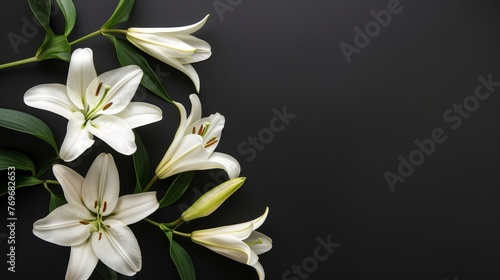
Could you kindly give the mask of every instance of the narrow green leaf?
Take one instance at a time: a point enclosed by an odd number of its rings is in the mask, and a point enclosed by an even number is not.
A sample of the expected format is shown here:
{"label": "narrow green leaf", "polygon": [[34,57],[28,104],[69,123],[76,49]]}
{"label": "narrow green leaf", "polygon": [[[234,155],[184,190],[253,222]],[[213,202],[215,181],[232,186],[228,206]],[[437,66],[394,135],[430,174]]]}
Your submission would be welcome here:
{"label": "narrow green leaf", "polygon": [[17,171],[18,170],[30,171],[32,175],[35,175],[36,171],[35,165],[32,160],[28,156],[23,153],[19,151],[10,149],[0,148],[0,170],[5,170],[10,167],[14,167]]}
{"label": "narrow green leaf", "polygon": [[49,206],[49,212],[51,212],[58,207],[62,205],[67,203],[67,202],[63,195],[51,193],[51,196]]}
{"label": "narrow green leaf", "polygon": [[29,114],[15,110],[10,109],[0,108],[0,127],[2,127],[21,132],[25,133],[30,134],[41,139],[49,144],[53,147],[57,154],[59,154],[57,145],[52,132],[48,126],[44,122],[37,118]]}
{"label": "narrow green leaf", "polygon": [[133,65],[137,65],[143,70],[144,74],[141,83],[144,87],[166,101],[172,103],[172,100],[167,93],[161,82],[154,71],[150,67],[147,61],[144,57],[132,44],[125,40],[114,37],[110,35],[106,35],[113,43],[116,49],[117,55],[119,61],[122,66]]}
{"label": "narrow green leaf", "polygon": [[[23,187],[32,186],[38,185],[43,183],[43,180],[41,180],[31,176],[22,175],[18,175],[16,172],[14,183],[15,182],[16,191],[19,188]],[[8,183],[4,183],[6,184],[2,184],[2,188],[0,190],[0,197],[8,192]]]}
{"label": "narrow green leaf", "polygon": [[16,176],[16,187],[19,188],[29,186],[33,186],[38,185],[43,183],[44,181],[34,177],[30,176],[29,176],[19,175],[21,176]]}
{"label": "narrow green leaf", "polygon": [[28,0],[28,3],[34,15],[38,20],[43,28],[47,31],[47,35],[54,36],[54,34],[50,27],[51,4],[51,0]]}
{"label": "narrow green leaf", "polygon": [[173,235],[171,231],[165,232],[170,242],[170,255],[173,261],[182,280],[196,280],[195,270],[194,265],[190,256],[187,251],[174,240],[173,239]]}
{"label": "narrow green leaf", "polygon": [[67,37],[63,35],[53,36],[47,35],[44,41],[37,51],[36,56],[38,60],[53,59],[59,59],[65,61],[69,61],[71,56],[71,47],[67,41]]}
{"label": "narrow green leaf", "polygon": [[58,5],[62,12],[64,16],[66,24],[65,25],[65,30],[64,35],[67,37],[71,32],[72,31],[76,21],[76,9],[72,0],[56,0]]}
{"label": "narrow green leaf", "polygon": [[178,201],[186,191],[189,186],[190,185],[195,174],[195,171],[188,171],[190,172],[185,172],[178,175],[167,191],[164,196],[159,203],[160,204],[159,209],[164,208],[169,206]]}
{"label": "narrow green leaf", "polygon": [[101,28],[105,29],[111,28],[118,24],[126,21],[129,19],[130,13],[134,5],[135,1],[136,0],[120,0],[114,12],[110,18],[108,20]]}
{"label": "narrow green leaf", "polygon": [[136,177],[135,193],[141,192],[144,187],[148,184],[150,177],[150,162],[148,153],[139,135],[135,129],[134,131],[137,148],[136,152],[132,155]]}
{"label": "narrow green leaf", "polygon": [[51,169],[53,165],[58,163],[60,160],[60,158],[58,157],[51,159],[44,165],[39,169],[35,177],[39,178],[44,175],[47,171]]}

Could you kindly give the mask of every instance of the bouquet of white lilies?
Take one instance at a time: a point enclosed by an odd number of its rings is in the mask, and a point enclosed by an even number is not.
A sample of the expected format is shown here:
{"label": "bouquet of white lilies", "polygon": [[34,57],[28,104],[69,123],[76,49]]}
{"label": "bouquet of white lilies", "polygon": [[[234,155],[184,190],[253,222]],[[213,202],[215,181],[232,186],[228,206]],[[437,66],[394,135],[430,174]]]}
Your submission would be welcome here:
{"label": "bouquet of white lilies", "polygon": [[[44,217],[36,212],[33,222],[33,234],[41,239],[58,245],[70,247],[70,254],[65,279],[89,279],[100,260],[112,273],[133,276],[142,269],[142,255],[136,235],[128,225],[140,222],[157,227],[170,243],[171,258],[181,279],[186,280],[196,279],[194,264],[188,253],[174,238],[186,238],[219,254],[255,268],[259,279],[266,277],[258,256],[272,249],[272,239],[256,230],[266,221],[269,209],[256,219],[242,223],[188,232],[182,231],[182,225],[187,222],[210,215],[244,184],[246,177],[240,177],[241,169],[237,159],[227,154],[215,151],[220,141],[225,122],[224,116],[218,113],[202,117],[202,105],[198,96],[200,89],[200,78],[191,64],[208,59],[211,55],[211,47],[207,42],[192,35],[206,24],[208,15],[196,23],[184,27],[114,29],[117,25],[126,22],[134,6],[134,0],[120,0],[114,12],[99,30],[72,41],[68,40],[76,21],[76,8],[71,0],[56,0],[65,20],[64,34],[56,35],[49,23],[52,6],[51,0],[27,0],[29,5],[40,25],[46,32],[45,39],[33,57],[0,65],[0,69],[51,59],[58,59],[70,62],[66,84],[50,83],[35,86],[24,91],[23,102],[29,107],[49,111],[68,120],[64,140],[55,139],[49,124],[24,111],[0,108],[0,127],[31,135],[48,143],[57,155],[38,165],[22,149],[0,148],[0,169],[16,175],[14,184],[5,185],[1,190],[2,195],[13,196],[19,188],[29,186],[44,186],[50,194],[49,213]],[[140,85],[160,98],[170,108],[179,112],[180,122],[170,145],[160,153],[165,155],[156,166],[151,166],[147,150],[135,128],[162,121],[162,108],[151,103],[131,101]],[[178,202],[189,186],[196,170],[222,169],[229,179],[204,193],[174,221],[165,222],[152,220],[150,216]],[[184,105],[170,98],[160,80],[147,64],[150,57],[165,63],[187,75],[193,83],[196,93],[189,95],[191,109],[189,115]],[[98,74],[94,66],[94,49],[73,47],[99,34],[107,37],[115,47],[120,67]],[[122,195],[119,171],[112,155],[114,152],[129,156],[134,166],[136,180],[133,193]],[[101,153],[92,162],[85,176],[67,166],[79,158],[96,143],[96,138],[100,139],[112,150],[108,153]],[[156,182],[168,178],[174,179],[168,190],[160,193],[153,191]],[[63,196],[54,189],[59,187]],[[58,279],[63,275],[50,275]]]}

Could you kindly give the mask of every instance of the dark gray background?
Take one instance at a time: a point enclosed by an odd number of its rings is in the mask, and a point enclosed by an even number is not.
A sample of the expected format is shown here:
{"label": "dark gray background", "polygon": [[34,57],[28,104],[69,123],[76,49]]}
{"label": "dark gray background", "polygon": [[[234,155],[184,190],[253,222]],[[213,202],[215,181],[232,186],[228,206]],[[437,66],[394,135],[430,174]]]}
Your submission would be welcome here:
{"label": "dark gray background", "polygon": [[[190,24],[211,13],[208,23],[195,35],[211,43],[213,54],[209,60],[194,65],[201,78],[201,98],[205,115],[218,111],[226,117],[226,125],[218,151],[230,154],[239,160],[247,180],[244,186],[210,217],[182,227],[184,231],[246,221],[261,215],[267,205],[271,208],[269,218],[260,230],[273,238],[273,249],[259,258],[269,279],[410,279],[499,279],[500,241],[498,172],[500,168],[498,91],[478,103],[457,128],[442,116],[457,103],[472,102],[479,75],[500,82],[500,51],[498,5],[495,1],[400,1],[398,11],[348,63],[339,46],[343,42],[355,46],[355,26],[364,29],[374,18],[370,11],[386,10],[392,1],[294,1],[232,0],[200,1],[142,0],[137,3],[129,21],[121,27],[163,27]],[[31,235],[32,223],[47,214],[49,195],[41,186],[17,191],[16,273],[5,274],[11,279],[59,279],[65,274],[70,249],[48,243]],[[54,114],[24,106],[22,96],[26,90],[41,83],[66,82],[67,62],[46,61],[0,71],[1,106],[32,113],[50,125],[60,143],[64,137],[66,120]],[[159,230],[146,223],[131,225],[138,238],[143,254],[143,269],[134,279],[178,278],[168,254],[168,241]],[[6,36],[12,32],[22,36],[23,19],[33,20],[26,1],[4,1],[0,14],[0,63],[32,56],[43,39],[42,29],[16,52]],[[199,279],[257,279],[253,269],[220,256],[185,240],[177,239],[192,255]],[[138,92],[136,99],[157,104],[164,110],[164,120],[138,129],[150,153],[153,167],[160,160],[178,124],[178,114],[174,107],[143,90]],[[398,174],[399,155],[406,159],[417,147],[414,141],[428,139],[435,128],[441,128],[447,137],[404,182],[397,182],[393,192],[383,176],[386,171]],[[73,39],[97,30],[112,12],[116,1],[76,1],[78,16]],[[178,71],[151,59],[152,68],[158,72],[170,96],[189,107],[188,94],[195,92],[189,79]],[[123,193],[131,193],[134,178],[131,158],[118,155],[103,143],[90,150],[73,168],[84,174],[98,152],[112,152],[120,169]],[[20,148],[41,164],[53,154],[46,144],[29,136],[2,130],[1,146]],[[265,147],[253,157],[237,148],[251,137],[265,134],[276,112],[284,109],[295,116],[281,131],[267,137]],[[97,71],[101,73],[118,67],[113,47],[104,37],[97,37],[76,46],[93,48]],[[198,172],[193,186],[184,197],[183,203],[189,204],[203,188],[217,180],[208,172]],[[324,261],[313,261],[319,238],[340,244]],[[180,214],[179,206],[153,214],[155,219],[167,221]],[[308,267],[300,274],[285,276],[294,265]],[[61,31],[62,15],[57,13],[52,19],[56,30]],[[4,261],[8,252],[5,239],[1,239],[0,252]],[[6,216],[6,197],[2,198],[0,214]],[[160,192],[169,182],[162,182],[154,187]],[[7,265],[2,260],[1,271],[6,273]],[[225,4],[227,11],[216,11]]]}

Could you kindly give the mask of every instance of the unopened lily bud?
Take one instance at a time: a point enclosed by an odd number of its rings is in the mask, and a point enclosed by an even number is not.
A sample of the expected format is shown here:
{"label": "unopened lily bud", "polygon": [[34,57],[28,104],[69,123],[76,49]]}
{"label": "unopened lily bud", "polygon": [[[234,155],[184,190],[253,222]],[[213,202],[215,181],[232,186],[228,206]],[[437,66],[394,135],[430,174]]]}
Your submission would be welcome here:
{"label": "unopened lily bud", "polygon": [[199,218],[207,216],[214,212],[219,206],[237,190],[241,187],[246,179],[245,177],[239,177],[237,178],[231,179],[215,187],[201,196],[193,205],[183,212],[181,216],[183,221],[190,221]]}

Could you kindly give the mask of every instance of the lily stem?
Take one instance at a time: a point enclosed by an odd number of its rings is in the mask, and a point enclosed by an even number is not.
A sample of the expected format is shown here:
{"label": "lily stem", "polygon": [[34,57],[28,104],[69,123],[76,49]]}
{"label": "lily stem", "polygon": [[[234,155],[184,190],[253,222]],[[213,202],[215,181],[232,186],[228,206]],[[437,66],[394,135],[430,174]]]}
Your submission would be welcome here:
{"label": "lily stem", "polygon": [[126,34],[126,30],[116,29],[100,29],[96,31],[95,31],[76,40],[69,43],[70,46],[72,46],[86,40],[101,34],[108,33],[119,33]]}
{"label": "lily stem", "polygon": [[175,230],[171,229],[164,224],[156,222],[148,218],[144,218],[143,220],[149,223],[158,227],[163,231],[169,231],[177,235],[189,238],[191,237],[191,234],[187,233],[180,232]]}
{"label": "lily stem", "polygon": [[55,180],[45,180],[46,185],[47,184],[59,185],[61,184],[57,181]]}
{"label": "lily stem", "polygon": [[168,223],[164,223],[164,225],[170,228],[171,227],[176,227],[183,223],[182,217],[179,217],[178,219],[172,222]]}
{"label": "lily stem", "polygon": [[53,194],[52,190],[48,187],[47,181],[46,180],[43,184],[46,190],[50,192],[49,193]]}
{"label": "lily stem", "polygon": [[[101,34],[108,33],[117,33],[126,34],[127,32],[126,30],[116,29],[100,29],[98,30],[93,32],[73,41],[68,44],[72,46],[91,38]],[[24,64],[40,61],[36,56],[32,57],[2,64],[0,64],[0,70]]]}
{"label": "lily stem", "polygon": [[0,64],[0,69],[3,69],[20,65],[30,63],[39,61],[37,57],[35,56],[33,57],[24,59],[16,61],[3,64]]}
{"label": "lily stem", "polygon": [[149,191],[152,186],[159,178],[155,175],[149,182],[145,188],[144,187],[143,192],[145,192]]}

